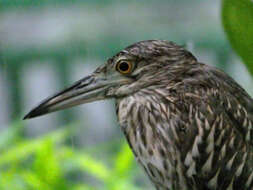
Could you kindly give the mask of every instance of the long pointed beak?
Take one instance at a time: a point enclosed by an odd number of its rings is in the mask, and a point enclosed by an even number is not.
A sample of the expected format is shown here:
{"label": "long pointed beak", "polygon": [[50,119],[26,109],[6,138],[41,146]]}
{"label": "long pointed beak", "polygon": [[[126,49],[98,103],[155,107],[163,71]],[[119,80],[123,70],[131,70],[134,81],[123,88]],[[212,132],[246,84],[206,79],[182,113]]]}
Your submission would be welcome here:
{"label": "long pointed beak", "polygon": [[48,113],[67,108],[75,106],[81,104],[94,101],[96,100],[100,100],[105,98],[105,92],[108,87],[108,84],[103,80],[96,79],[93,75],[90,75],[78,81],[68,88],[48,98],[43,101],[37,106],[30,111],[23,119],[27,119],[43,115]]}

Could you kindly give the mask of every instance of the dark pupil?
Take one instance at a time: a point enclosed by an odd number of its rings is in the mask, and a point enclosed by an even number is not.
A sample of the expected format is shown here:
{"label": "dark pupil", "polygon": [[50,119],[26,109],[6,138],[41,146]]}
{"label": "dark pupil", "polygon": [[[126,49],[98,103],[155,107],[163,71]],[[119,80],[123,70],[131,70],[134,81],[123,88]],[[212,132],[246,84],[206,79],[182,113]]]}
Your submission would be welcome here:
{"label": "dark pupil", "polygon": [[119,69],[124,72],[127,71],[128,71],[129,67],[128,63],[124,62],[122,62],[121,64],[120,62]]}

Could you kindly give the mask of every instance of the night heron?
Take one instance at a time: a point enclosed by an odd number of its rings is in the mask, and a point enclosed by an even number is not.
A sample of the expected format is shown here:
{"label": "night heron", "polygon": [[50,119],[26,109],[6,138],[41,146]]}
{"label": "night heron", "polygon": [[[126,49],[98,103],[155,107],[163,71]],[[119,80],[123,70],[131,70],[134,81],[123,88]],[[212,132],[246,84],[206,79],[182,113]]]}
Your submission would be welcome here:
{"label": "night heron", "polygon": [[98,68],[90,75],[78,81],[68,88],[59,93],[48,98],[26,115],[24,119],[31,118],[77,105],[98,100],[113,98],[116,100],[116,111],[121,128],[137,160],[142,166],[157,190],[253,190],[253,101],[243,88],[225,73],[215,68],[198,62],[196,58],[188,51],[172,42],[157,40],[150,40],[136,43],[126,48],[111,58],[103,65]]}

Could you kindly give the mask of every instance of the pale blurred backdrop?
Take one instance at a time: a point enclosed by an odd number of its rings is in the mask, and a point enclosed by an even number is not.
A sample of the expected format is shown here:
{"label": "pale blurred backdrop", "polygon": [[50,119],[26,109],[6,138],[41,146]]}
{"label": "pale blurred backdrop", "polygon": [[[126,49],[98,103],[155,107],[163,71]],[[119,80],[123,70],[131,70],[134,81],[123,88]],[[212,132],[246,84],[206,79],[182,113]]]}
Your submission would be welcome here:
{"label": "pale blurred backdrop", "polygon": [[[150,39],[160,39],[173,41],[184,46],[195,54],[199,61],[221,68],[228,73],[252,95],[253,91],[253,82],[244,65],[240,63],[240,59],[234,54],[226,38],[221,24],[220,11],[220,0],[167,0],[142,0],[138,1],[130,0],[126,1],[114,0],[88,0],[84,1],[80,0],[71,1],[59,0],[34,1],[30,0],[21,1],[15,0],[2,0],[0,5],[0,132],[12,126],[12,123],[20,121],[26,112],[46,97],[64,88],[93,71],[96,67],[104,63],[106,59],[113,55],[123,48],[135,42]],[[112,142],[124,142],[120,129],[117,123],[113,101],[102,101],[85,105],[23,122],[24,127],[23,135],[27,137],[38,137],[72,123],[76,123],[76,133],[72,135],[70,144],[75,148],[82,147],[94,147],[98,144]],[[143,174],[144,184],[149,183]]]}

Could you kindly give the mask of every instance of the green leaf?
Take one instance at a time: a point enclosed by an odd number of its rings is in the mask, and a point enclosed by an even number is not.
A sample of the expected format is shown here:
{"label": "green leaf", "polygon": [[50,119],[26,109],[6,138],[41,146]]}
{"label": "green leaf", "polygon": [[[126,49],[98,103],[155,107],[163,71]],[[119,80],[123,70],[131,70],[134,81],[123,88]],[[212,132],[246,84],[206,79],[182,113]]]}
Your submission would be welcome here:
{"label": "green leaf", "polygon": [[62,151],[68,155],[72,162],[79,166],[77,167],[80,169],[87,172],[98,179],[104,182],[105,180],[106,182],[111,175],[111,171],[106,167],[106,165],[99,161],[93,158],[87,154],[73,151],[71,148],[66,147],[60,150]]}
{"label": "green leaf", "polygon": [[80,163],[81,169],[82,169],[86,170],[88,173],[93,175],[99,179],[106,181],[110,175],[109,169],[107,169],[107,168],[102,162],[96,161],[92,158],[87,155],[83,154],[79,156],[75,155],[76,161]]}
{"label": "green leaf", "polygon": [[253,1],[251,0],[223,0],[222,3],[222,19],[224,28],[228,38],[231,44],[234,49],[242,59],[253,75]]}
{"label": "green leaf", "polygon": [[50,134],[38,139],[26,140],[14,145],[11,147],[6,151],[1,153],[0,160],[0,167],[6,164],[13,163],[11,162],[16,162],[22,160],[26,158],[36,151],[36,150],[42,146],[43,146],[44,141],[49,138],[52,139],[53,143],[57,143],[62,141],[66,138],[67,132],[67,130],[58,130],[58,131],[51,133]]}
{"label": "green leaf", "polygon": [[31,189],[42,190],[42,189],[45,190],[51,190],[50,186],[42,181],[34,172],[27,171],[23,171],[21,174],[21,175],[24,179],[28,185]]}
{"label": "green leaf", "polygon": [[58,158],[55,153],[56,151],[55,145],[53,143],[51,138],[45,140],[43,144],[36,150],[35,155],[34,168],[40,180],[52,186],[57,187],[61,186],[66,181],[59,181],[62,180],[62,174],[60,164]]}
{"label": "green leaf", "polygon": [[127,143],[124,143],[121,148],[121,150],[118,154],[115,161],[115,171],[116,175],[121,176],[126,176],[132,168],[134,159],[133,154]]}
{"label": "green leaf", "polygon": [[71,190],[95,190],[95,188],[85,184],[74,184],[71,188]]}

